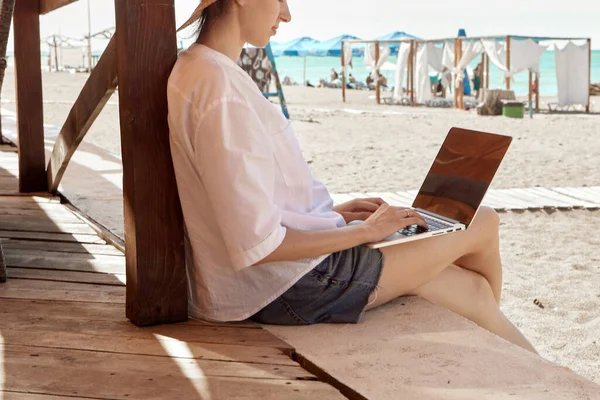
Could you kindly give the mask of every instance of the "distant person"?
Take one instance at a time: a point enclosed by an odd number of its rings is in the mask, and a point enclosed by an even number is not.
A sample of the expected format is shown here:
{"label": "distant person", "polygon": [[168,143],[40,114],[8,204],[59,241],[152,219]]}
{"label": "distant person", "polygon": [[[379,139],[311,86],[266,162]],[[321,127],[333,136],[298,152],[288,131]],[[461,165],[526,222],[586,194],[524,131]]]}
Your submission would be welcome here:
{"label": "distant person", "polygon": [[379,85],[382,87],[386,88],[389,86],[387,86],[388,84],[387,79],[384,75],[380,75],[379,80]]}
{"label": "distant person", "polygon": [[483,76],[483,62],[480,62],[474,70],[473,75],[474,73],[473,82],[473,87],[475,94],[475,98],[479,98],[479,95],[481,87],[481,80]]}
{"label": "distant person", "polygon": [[330,81],[333,82],[339,80],[339,76],[337,72],[336,72],[334,68],[332,68],[331,72]]}
{"label": "distant person", "polygon": [[374,80],[371,76],[370,74],[369,74],[366,79],[366,84],[368,88],[372,90],[375,89]]}
{"label": "distant person", "polygon": [[357,81],[355,77],[351,74],[349,74],[349,82],[355,84],[357,83]]}

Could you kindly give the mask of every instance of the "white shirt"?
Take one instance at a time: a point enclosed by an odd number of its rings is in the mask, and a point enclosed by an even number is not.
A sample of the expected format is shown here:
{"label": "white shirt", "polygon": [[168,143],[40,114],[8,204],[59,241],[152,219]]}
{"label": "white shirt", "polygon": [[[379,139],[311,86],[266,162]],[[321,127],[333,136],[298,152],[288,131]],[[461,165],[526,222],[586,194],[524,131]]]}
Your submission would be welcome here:
{"label": "white shirt", "polygon": [[205,46],[196,44],[180,54],[169,79],[168,88],[168,103],[171,151],[187,233],[188,247],[187,273],[189,288],[189,312],[192,317],[221,321],[245,320],[277,298],[326,257],[253,265],[273,252],[283,241],[287,228],[298,230],[323,230],[345,226],[344,218],[332,210],[333,202],[325,186],[313,177],[289,123],[280,110],[266,99],[249,76],[228,57]]}

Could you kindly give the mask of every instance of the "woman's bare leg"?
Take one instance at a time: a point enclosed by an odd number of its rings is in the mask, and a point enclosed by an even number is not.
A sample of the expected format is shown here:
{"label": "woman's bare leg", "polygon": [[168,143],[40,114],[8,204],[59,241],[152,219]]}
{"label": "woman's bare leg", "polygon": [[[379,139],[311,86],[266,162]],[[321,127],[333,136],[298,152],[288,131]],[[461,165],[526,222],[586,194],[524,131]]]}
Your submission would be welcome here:
{"label": "woman's bare leg", "polygon": [[481,327],[527,350],[537,353],[531,344],[515,326],[504,315],[497,304],[489,283],[482,275],[455,265],[451,265],[429,282],[409,294],[416,295],[448,309],[474,322]]}
{"label": "woman's bare leg", "polygon": [[461,267],[479,273],[490,283],[496,302],[501,297],[502,276],[498,244],[499,218],[495,211],[486,207],[482,207],[468,230],[383,248],[385,260],[377,291],[370,300],[371,308],[384,304],[393,299],[402,295],[410,293],[433,279],[450,265],[455,263]]}

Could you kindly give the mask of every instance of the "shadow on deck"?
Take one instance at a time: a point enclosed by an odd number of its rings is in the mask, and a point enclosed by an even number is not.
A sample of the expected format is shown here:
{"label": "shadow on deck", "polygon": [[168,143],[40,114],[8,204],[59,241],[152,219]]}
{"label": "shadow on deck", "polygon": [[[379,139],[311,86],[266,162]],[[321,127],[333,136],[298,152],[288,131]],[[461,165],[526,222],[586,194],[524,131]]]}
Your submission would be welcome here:
{"label": "shadow on deck", "polygon": [[344,398],[336,389],[320,381],[289,357],[295,352],[292,347],[254,323],[214,324],[197,321],[143,328],[137,327],[125,319],[125,258],[122,252],[102,239],[94,229],[55,197],[48,194],[22,195],[18,193],[18,164],[16,148],[0,144],[0,239],[7,267],[8,281],[0,285],[0,399],[21,399],[93,398],[100,399],[323,399]]}

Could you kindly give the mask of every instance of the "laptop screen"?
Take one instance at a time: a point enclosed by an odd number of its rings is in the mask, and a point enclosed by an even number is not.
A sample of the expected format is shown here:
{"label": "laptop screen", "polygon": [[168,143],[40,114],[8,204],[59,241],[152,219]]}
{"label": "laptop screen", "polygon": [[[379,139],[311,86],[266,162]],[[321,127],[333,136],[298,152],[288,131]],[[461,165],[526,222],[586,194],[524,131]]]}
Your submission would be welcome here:
{"label": "laptop screen", "polygon": [[456,128],[452,128],[446,138],[413,204],[413,208],[420,208],[460,222],[468,226],[471,222],[512,140],[512,137]]}

